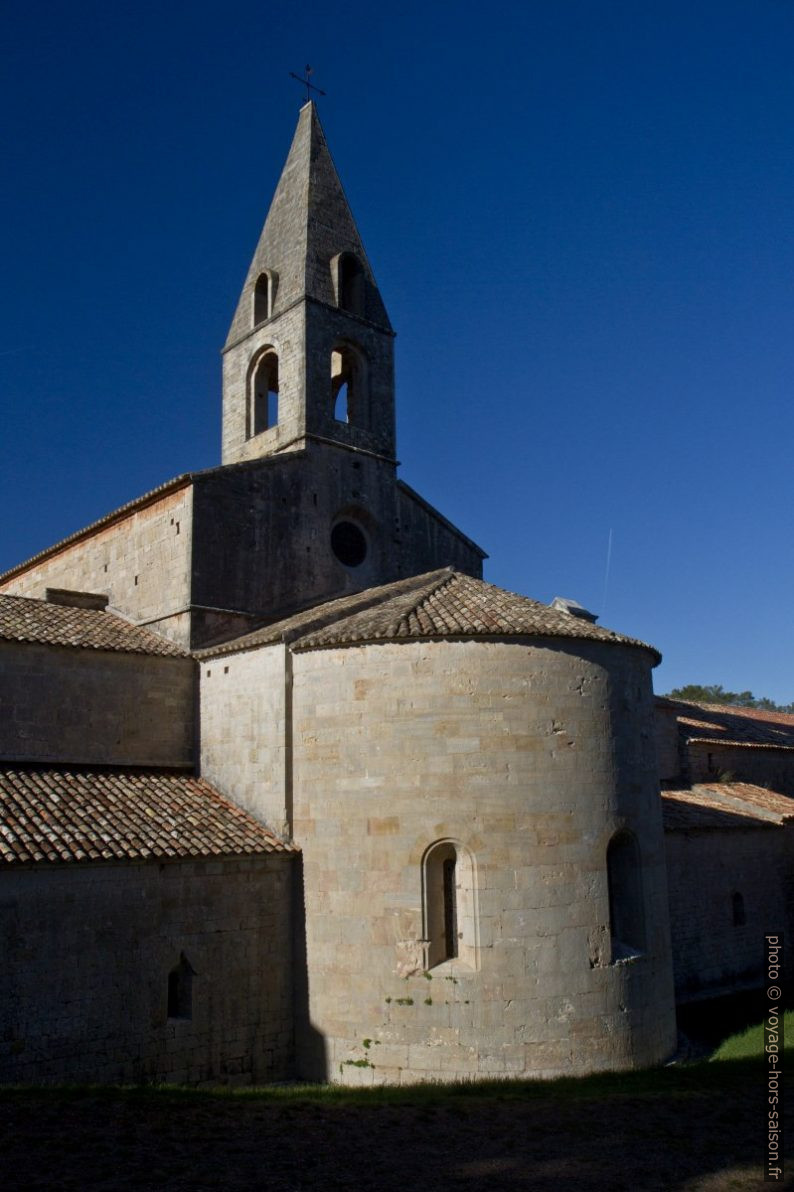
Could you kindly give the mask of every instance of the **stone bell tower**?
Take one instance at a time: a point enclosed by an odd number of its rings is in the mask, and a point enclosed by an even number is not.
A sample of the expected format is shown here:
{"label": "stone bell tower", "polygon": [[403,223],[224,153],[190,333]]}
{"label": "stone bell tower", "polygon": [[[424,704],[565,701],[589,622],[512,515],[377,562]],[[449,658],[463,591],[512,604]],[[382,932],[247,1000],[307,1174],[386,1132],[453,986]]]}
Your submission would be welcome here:
{"label": "stone bell tower", "polygon": [[49,587],[104,594],[115,609],[187,646],[196,647],[236,635],[330,599],[449,565],[479,577],[484,552],[398,477],[395,455],[394,335],[312,102],[301,109],[295,136],[240,296],[223,355],[223,441],[221,466],[182,475],[7,574],[4,591],[39,596]]}
{"label": "stone bell tower", "polygon": [[309,100],[301,110],[295,135],[238,302],[224,351],[223,392],[223,464],[306,448],[310,441],[339,444],[393,461],[395,454],[393,332],[328,148],[314,103]]}

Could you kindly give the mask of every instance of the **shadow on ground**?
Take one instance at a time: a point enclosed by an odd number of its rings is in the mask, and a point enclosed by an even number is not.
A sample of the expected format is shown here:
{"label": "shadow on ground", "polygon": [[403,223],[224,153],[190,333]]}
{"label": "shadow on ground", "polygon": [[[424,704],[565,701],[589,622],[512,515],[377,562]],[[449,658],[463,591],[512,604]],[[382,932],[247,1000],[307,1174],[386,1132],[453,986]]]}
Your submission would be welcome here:
{"label": "shadow on ground", "polygon": [[382,1192],[455,1188],[464,1192],[526,1188],[555,1192],[561,1189],[760,1189],[765,1145],[763,1063],[748,1060],[707,1063],[652,1072],[541,1084],[518,1084],[355,1091],[280,1089],[229,1094],[162,1089],[0,1089],[0,1163],[4,1189],[169,1189],[196,1192],[206,1189],[378,1189]]}

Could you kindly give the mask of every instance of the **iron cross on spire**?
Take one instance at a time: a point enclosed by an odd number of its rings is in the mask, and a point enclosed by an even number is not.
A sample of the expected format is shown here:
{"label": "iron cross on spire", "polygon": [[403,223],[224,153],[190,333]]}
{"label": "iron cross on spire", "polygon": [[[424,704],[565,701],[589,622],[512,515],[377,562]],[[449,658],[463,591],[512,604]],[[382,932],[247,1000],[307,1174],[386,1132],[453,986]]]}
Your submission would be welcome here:
{"label": "iron cross on spire", "polygon": [[289,72],[290,76],[301,83],[306,87],[306,102],[311,101],[311,91],[315,91],[319,96],[324,96],[327,94],[317,87],[310,83],[310,76],[314,71],[308,63],[305,67],[305,77],[301,77],[293,72]]}

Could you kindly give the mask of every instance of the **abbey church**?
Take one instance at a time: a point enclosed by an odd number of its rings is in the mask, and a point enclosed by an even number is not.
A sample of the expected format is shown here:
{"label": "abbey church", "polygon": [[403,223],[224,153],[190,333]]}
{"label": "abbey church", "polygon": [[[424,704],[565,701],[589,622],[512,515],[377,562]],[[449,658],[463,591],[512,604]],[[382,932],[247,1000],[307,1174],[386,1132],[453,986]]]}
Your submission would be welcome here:
{"label": "abbey church", "polygon": [[793,920],[794,716],[654,699],[650,673],[661,657],[652,646],[606,628],[571,599],[546,605],[483,582],[484,551],[397,476],[392,328],[313,106],[305,105],[242,290],[223,353],[222,463],[169,481],[6,572],[0,584],[0,1081],[259,1083],[296,1078],[361,1083],[571,1074],[663,1063],[677,1050],[676,1005],[755,987],[761,979],[763,933],[786,931]]}

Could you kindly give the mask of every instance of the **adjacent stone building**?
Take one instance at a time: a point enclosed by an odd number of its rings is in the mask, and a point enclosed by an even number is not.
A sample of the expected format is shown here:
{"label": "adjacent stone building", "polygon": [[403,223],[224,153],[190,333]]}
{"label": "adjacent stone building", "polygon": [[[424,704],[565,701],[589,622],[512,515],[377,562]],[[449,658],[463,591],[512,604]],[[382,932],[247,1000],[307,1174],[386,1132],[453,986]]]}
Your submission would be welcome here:
{"label": "adjacent stone building", "polygon": [[[675,1050],[674,974],[680,990],[749,975],[750,936],[729,962],[698,974],[690,923],[670,942],[671,875],[682,885],[694,837],[666,844],[697,795],[667,792],[663,825],[655,735],[664,775],[680,779],[679,715],[652,700],[653,647],[600,626],[573,601],[540,604],[482,581],[483,551],[397,477],[392,329],[312,105],[302,113],[224,348],[222,465],[174,479],[0,577],[0,1080],[266,1081],[290,1076],[361,1083],[574,1073],[660,1063]],[[788,803],[735,817],[774,819],[780,873],[786,870]],[[754,824],[740,845],[750,857],[764,832]]]}
{"label": "adjacent stone building", "polygon": [[[765,934],[787,935],[794,926],[794,757],[794,715],[756,709],[656,699],[658,765],[661,779],[676,998],[678,1004],[728,995],[763,984],[763,950],[760,944]],[[794,974],[794,962],[783,950],[787,978]]]}
{"label": "adjacent stone building", "polygon": [[0,1018],[0,1081],[119,1081],[164,1080],[213,1084],[229,1080],[270,1081],[291,1074],[293,1029],[292,910],[296,850],[195,775],[196,663],[172,642],[105,611],[4,595],[0,597]]}

